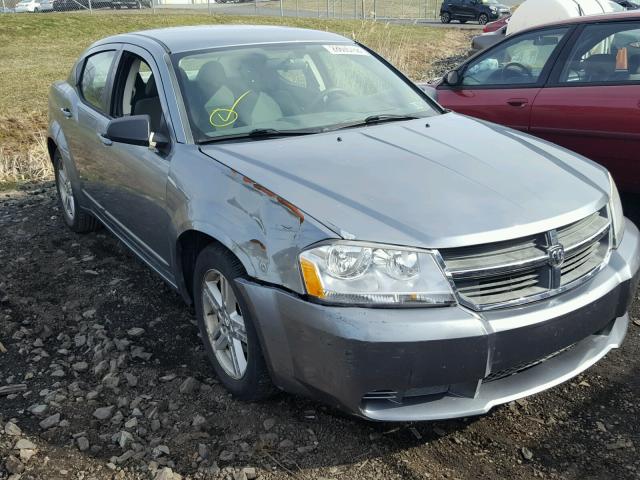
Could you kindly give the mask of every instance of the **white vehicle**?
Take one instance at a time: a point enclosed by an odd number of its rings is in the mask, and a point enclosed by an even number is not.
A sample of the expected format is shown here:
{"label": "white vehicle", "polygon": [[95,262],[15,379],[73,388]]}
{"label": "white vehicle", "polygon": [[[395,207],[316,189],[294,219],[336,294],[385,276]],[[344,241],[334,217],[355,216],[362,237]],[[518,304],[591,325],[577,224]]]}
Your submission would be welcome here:
{"label": "white vehicle", "polygon": [[54,10],[54,0],[40,0],[39,2],[40,4],[39,11],[44,12],[49,12]]}
{"label": "white vehicle", "polygon": [[566,19],[587,15],[608,13],[615,11],[608,0],[525,0],[516,10],[512,15],[507,27],[506,34],[509,35],[527,28],[547,23],[551,23]]}
{"label": "white vehicle", "polygon": [[15,10],[16,13],[21,13],[28,12],[32,13],[41,11],[41,5],[39,1],[31,0],[22,0],[16,5]]}

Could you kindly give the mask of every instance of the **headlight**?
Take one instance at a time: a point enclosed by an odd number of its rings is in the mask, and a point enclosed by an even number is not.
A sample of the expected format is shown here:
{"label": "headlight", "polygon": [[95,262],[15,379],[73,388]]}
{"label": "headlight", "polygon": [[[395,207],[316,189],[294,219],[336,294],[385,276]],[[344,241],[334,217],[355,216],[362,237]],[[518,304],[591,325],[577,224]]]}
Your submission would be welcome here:
{"label": "headlight", "polygon": [[299,258],[302,275],[306,290],[309,295],[330,303],[346,304],[395,305],[448,305],[454,303],[455,299],[449,283],[443,272],[430,252],[419,250],[351,242],[338,242],[320,246],[302,252]]}
{"label": "headlight", "polygon": [[625,222],[620,196],[614,181],[610,173],[609,174],[610,190],[609,213],[612,224],[613,238],[613,248],[618,248],[624,234]]}

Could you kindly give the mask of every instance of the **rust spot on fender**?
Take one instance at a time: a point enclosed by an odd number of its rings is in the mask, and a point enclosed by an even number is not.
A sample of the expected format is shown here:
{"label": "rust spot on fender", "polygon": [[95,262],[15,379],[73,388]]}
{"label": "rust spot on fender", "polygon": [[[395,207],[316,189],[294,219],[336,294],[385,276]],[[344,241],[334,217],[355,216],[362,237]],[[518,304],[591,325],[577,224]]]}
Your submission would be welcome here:
{"label": "rust spot on fender", "polygon": [[276,194],[270,190],[260,184],[245,176],[242,177],[244,183],[250,186],[256,190],[273,199],[288,210],[291,214],[298,218],[300,224],[304,223],[304,215],[302,211],[297,207],[290,202]]}
{"label": "rust spot on fender", "polygon": [[252,239],[251,241],[250,239],[250,244],[253,244],[258,246],[261,250],[266,251],[267,249],[265,244],[259,240],[257,239]]}

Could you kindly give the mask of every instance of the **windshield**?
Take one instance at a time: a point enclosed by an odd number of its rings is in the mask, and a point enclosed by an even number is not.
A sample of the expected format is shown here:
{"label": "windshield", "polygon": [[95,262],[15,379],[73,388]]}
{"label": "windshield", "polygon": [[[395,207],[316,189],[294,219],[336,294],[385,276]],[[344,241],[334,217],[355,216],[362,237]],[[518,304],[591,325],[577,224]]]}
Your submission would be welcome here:
{"label": "windshield", "polygon": [[204,142],[222,137],[240,135],[257,130],[320,132],[360,122],[373,116],[403,116],[423,117],[437,114],[436,109],[396,74],[364,49],[354,44],[298,44],[265,45],[174,55],[173,59],[187,108],[194,137],[197,142]]}

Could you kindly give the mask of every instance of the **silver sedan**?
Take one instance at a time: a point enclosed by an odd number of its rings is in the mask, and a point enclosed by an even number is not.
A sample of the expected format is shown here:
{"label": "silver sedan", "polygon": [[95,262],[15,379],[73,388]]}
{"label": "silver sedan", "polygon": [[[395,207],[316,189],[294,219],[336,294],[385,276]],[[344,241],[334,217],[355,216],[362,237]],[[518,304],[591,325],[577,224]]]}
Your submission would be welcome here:
{"label": "silver sedan", "polygon": [[367,47],[332,33],[280,27],[224,26],[163,29],[119,35],[98,41],[82,54],[65,81],[56,82],[50,90],[48,147],[55,169],[63,219],[74,232],[90,232],[103,224],[194,307],[202,339],[218,378],[237,398],[261,399],[280,389],[306,395],[366,418],[386,421],[425,420],[482,414],[494,406],[550,388],[580,373],[622,343],[628,326],[627,309],[638,283],[640,237],[637,228],[623,216],[617,189],[606,169],[574,153],[519,132],[445,111],[392,66]]}

